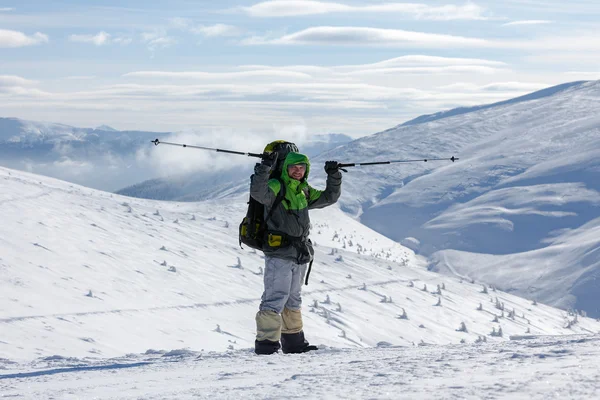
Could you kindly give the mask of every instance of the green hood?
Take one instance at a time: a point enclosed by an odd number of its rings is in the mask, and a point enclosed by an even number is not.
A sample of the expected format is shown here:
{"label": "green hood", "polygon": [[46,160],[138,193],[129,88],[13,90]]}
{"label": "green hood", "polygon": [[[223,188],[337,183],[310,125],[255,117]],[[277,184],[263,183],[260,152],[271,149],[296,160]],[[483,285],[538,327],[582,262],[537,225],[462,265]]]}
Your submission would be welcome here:
{"label": "green hood", "polygon": [[289,177],[287,170],[288,166],[302,163],[306,164],[306,171],[302,183],[306,182],[308,178],[310,169],[310,162],[307,156],[300,153],[290,152],[286,157],[282,167],[282,171],[281,176],[285,183],[289,184],[293,179]]}

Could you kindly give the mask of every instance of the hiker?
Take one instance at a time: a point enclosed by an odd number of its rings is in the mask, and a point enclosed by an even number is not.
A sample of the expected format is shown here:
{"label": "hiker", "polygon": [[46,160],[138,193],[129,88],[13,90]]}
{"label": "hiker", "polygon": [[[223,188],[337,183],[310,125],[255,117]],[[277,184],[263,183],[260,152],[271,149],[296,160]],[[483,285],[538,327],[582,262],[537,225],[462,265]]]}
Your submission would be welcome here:
{"label": "hiker", "polygon": [[[314,251],[309,236],[310,222],[308,209],[321,208],[334,204],[340,196],[342,175],[339,169],[339,163],[335,161],[327,161],[324,166],[327,177],[325,190],[318,190],[311,187],[307,180],[310,169],[310,163],[308,157],[297,152],[289,152],[283,161],[280,179],[270,179],[270,174],[277,166],[278,153],[274,151],[264,155],[261,163],[256,164],[251,181],[250,193],[252,198],[264,205],[265,215],[269,214],[263,251],[265,255],[264,289],[259,310],[256,316],[257,332],[254,351],[258,354],[274,354],[281,348],[284,353],[301,353],[318,349],[305,339],[301,313],[301,289],[307,269],[307,265],[312,263]],[[282,184],[286,186],[283,198],[276,202]]]}

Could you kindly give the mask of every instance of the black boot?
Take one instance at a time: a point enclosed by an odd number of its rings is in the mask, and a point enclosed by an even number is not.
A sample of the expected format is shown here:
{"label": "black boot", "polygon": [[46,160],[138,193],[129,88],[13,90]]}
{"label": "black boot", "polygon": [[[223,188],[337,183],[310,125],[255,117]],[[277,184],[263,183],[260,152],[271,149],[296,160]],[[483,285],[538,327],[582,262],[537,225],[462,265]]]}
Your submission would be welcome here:
{"label": "black boot", "polygon": [[293,334],[283,334],[282,332],[281,338],[282,350],[284,354],[293,353],[303,353],[314,350],[319,350],[316,346],[309,344],[306,340],[304,336],[304,332],[303,331]]}
{"label": "black boot", "polygon": [[268,340],[263,340],[261,341],[255,340],[255,353],[259,355],[268,355],[273,354],[278,352],[281,347],[279,341],[276,342]]}

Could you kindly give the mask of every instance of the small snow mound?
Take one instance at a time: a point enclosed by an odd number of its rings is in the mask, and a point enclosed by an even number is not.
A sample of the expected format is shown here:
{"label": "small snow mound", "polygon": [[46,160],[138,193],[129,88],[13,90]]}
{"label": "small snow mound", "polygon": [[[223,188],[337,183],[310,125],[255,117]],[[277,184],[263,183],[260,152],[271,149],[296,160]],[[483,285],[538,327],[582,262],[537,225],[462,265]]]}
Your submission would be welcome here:
{"label": "small snow mound", "polygon": [[191,356],[195,356],[199,353],[186,349],[176,349],[165,353],[162,357],[180,357]]}
{"label": "small snow mound", "polygon": [[149,349],[143,354],[148,355],[154,355],[165,354],[166,352],[165,350],[161,350]]}

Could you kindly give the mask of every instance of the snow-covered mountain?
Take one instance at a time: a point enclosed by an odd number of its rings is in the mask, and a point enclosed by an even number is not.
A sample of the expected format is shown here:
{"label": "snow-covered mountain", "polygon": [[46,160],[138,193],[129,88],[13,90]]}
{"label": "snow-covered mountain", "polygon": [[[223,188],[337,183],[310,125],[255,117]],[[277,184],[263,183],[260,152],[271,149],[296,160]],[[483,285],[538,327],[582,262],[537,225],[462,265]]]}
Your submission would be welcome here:
{"label": "snow-covered mountain", "polygon": [[[246,195],[198,203],[165,202],[124,197],[33,174],[0,168],[0,356],[0,368],[12,368],[10,363],[42,357],[47,360],[92,359],[122,356],[126,354],[184,349],[170,354],[189,354],[189,350],[222,351],[251,348],[254,340],[254,319],[262,289],[262,254],[238,247],[237,228],[246,207]],[[510,335],[553,335],[597,333],[600,329],[600,322],[518,297],[477,282],[441,275],[427,270],[425,260],[406,248],[364,226],[335,207],[313,212],[313,238],[316,243],[316,258],[309,286],[304,289],[304,320],[308,339],[317,344],[338,348],[401,346],[507,340]]]}
{"label": "snow-covered mountain", "polygon": [[553,95],[571,87],[580,85],[587,82],[583,81],[577,81],[558,85],[544,89],[519,97],[495,103],[471,107],[461,107],[450,110],[427,115],[423,115],[399,125],[402,126],[408,126],[437,120],[453,116],[469,113],[475,111],[511,104],[515,104],[526,101],[539,99]]}
{"label": "snow-covered mountain", "polygon": [[140,148],[150,146],[150,140],[166,133],[135,131],[119,131],[104,125],[94,128],[81,128],[60,124],[29,121],[13,118],[0,118],[0,165],[2,166],[50,176],[91,187],[107,190],[116,190],[126,185],[156,176],[156,172],[137,159],[136,155]]}
{"label": "snow-covered mountain", "polygon": [[[249,160],[214,156],[209,152],[171,150],[172,157],[163,157],[165,147],[156,148],[149,142],[155,139],[224,148],[230,145],[232,150],[258,152],[265,146],[252,139],[242,143],[234,135],[196,132],[175,132],[119,131],[107,125],[101,125],[95,128],[80,128],[61,124],[29,121],[13,118],[0,118],[0,166],[36,173],[102,190],[117,191],[121,189],[127,195],[153,199],[193,201],[211,197],[214,190],[220,191],[224,189],[223,182],[246,180],[252,170],[253,162]],[[308,135],[298,133],[287,139],[296,141],[307,154],[315,155],[351,141],[350,137],[344,134]]]}
{"label": "snow-covered mountain", "polygon": [[341,208],[366,225],[390,238],[404,243],[422,254],[432,256],[434,269],[488,282],[508,291],[562,307],[582,309],[600,318],[600,236],[597,232],[600,210],[600,81],[567,84],[522,98],[488,107],[475,108],[462,113],[449,112],[417,121],[360,139],[325,154],[317,160],[336,159],[345,162],[460,157],[458,162],[425,162],[353,168],[345,175],[344,194],[341,200]]}

